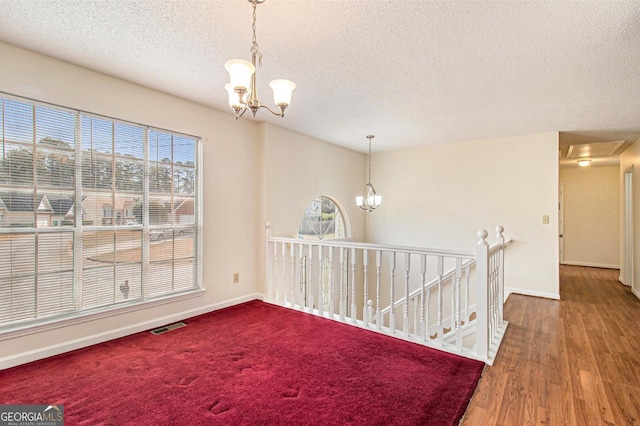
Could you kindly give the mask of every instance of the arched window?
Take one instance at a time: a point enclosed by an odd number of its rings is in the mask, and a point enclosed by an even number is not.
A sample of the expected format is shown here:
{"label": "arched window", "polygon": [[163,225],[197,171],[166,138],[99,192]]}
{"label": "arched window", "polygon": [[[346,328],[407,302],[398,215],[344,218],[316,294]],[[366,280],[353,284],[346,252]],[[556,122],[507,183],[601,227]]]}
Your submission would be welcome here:
{"label": "arched window", "polygon": [[325,196],[320,196],[312,201],[307,207],[303,215],[300,225],[298,235],[299,238],[318,240],[350,238],[351,234],[347,216],[339,205],[338,201]]}

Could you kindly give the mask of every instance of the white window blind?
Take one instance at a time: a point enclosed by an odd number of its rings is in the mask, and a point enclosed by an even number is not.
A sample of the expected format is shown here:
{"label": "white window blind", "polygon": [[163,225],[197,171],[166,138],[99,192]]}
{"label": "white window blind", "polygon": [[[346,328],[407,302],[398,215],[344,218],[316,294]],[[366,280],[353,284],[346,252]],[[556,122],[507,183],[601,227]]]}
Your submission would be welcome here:
{"label": "white window blind", "polygon": [[0,330],[40,320],[149,300],[157,296],[183,292],[198,287],[197,267],[198,139],[192,137],[7,96],[2,96],[0,104],[2,151],[0,155],[0,254]]}

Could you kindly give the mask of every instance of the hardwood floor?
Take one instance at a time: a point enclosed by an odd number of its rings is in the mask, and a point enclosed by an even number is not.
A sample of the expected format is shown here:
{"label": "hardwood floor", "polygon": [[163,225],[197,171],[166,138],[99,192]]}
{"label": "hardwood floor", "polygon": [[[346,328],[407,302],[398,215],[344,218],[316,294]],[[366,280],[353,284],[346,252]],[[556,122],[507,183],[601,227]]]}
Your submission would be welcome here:
{"label": "hardwood floor", "polygon": [[505,318],[510,323],[494,366],[486,368],[462,424],[468,426],[483,425],[640,425],[640,301],[624,286],[618,282],[619,271],[562,265],[560,269],[560,301],[512,294],[505,304]]}

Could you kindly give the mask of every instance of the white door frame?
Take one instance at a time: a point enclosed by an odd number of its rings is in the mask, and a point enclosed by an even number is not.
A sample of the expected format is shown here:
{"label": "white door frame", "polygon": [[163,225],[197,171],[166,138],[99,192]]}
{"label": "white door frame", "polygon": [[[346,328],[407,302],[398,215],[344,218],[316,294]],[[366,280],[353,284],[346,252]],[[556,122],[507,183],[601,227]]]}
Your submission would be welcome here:
{"label": "white door frame", "polygon": [[624,246],[625,250],[624,263],[624,275],[620,281],[624,284],[634,288],[634,283],[633,275],[634,267],[634,263],[633,218],[633,174],[634,170],[633,165],[624,170]]}
{"label": "white door frame", "polygon": [[558,225],[559,257],[559,263],[563,265],[564,259],[564,182],[559,182],[558,201]]}

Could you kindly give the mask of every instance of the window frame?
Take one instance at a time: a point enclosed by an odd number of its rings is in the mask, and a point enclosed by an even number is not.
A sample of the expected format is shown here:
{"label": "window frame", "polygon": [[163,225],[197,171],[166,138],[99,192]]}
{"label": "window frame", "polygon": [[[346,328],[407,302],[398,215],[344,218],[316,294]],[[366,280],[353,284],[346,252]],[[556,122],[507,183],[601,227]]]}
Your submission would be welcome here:
{"label": "window frame", "polygon": [[[72,192],[75,200],[92,190],[82,187],[83,165],[83,155],[87,148],[83,146],[81,124],[83,116],[94,117],[113,123],[119,123],[136,127],[142,129],[145,156],[142,160],[144,180],[142,191],[144,200],[143,205],[144,216],[148,219],[148,202],[150,190],[148,183],[150,161],[146,154],[148,150],[148,136],[152,131],[188,139],[193,141],[193,164],[191,168],[194,174],[193,181],[196,189],[190,194],[182,194],[184,199],[193,199],[195,220],[187,225],[171,220],[171,224],[163,226],[176,230],[189,228],[193,235],[193,286],[155,295],[149,295],[148,269],[152,266],[149,257],[149,231],[154,228],[147,219],[143,224],[135,224],[126,227],[118,224],[91,226],[84,226],[85,210],[81,203],[73,204],[70,211],[74,209],[73,226],[55,226],[49,216],[47,228],[38,227],[38,211],[34,212],[34,222],[31,227],[24,228],[0,227],[0,236],[9,235],[32,234],[36,240],[35,251],[39,250],[37,235],[64,234],[72,234],[73,296],[73,310],[40,317],[36,315],[27,319],[9,320],[0,325],[0,341],[93,320],[149,308],[160,305],[201,296],[205,291],[202,287],[202,240],[201,236],[202,206],[202,138],[177,132],[171,131],[35,100],[0,91],[0,102],[7,100],[30,105],[34,111],[39,107],[71,113],[75,124],[74,137],[75,148],[69,150],[77,156],[73,160],[75,188]],[[141,231],[141,265],[140,270],[141,296],[131,300],[119,301],[115,300],[110,303],[95,307],[87,307],[78,302],[78,293],[82,293],[83,256],[82,241],[84,233],[97,229],[113,232],[115,236],[118,231],[125,231],[129,229]],[[45,194],[47,185],[41,190],[35,181],[29,185],[25,189]],[[37,149],[36,118],[33,114],[33,149]],[[4,133],[5,125],[2,121],[2,131],[3,155],[5,154],[4,144],[13,142],[7,140]],[[13,185],[9,183],[1,185],[2,191],[13,191]],[[111,217],[114,222],[116,210],[115,206],[110,205]],[[34,258],[34,269],[36,276],[40,264]],[[127,211],[133,213],[133,205],[122,207]],[[104,220],[104,204],[100,210],[100,218]],[[112,193],[115,198],[119,191],[113,188]],[[34,161],[31,168],[36,169],[39,165]],[[120,249],[115,244],[114,257]],[[7,115],[3,107],[1,120]],[[113,154],[113,158],[120,159],[120,155]],[[172,260],[179,256],[174,252]],[[82,213],[78,219],[77,210]],[[113,285],[117,286],[118,282],[114,280]],[[67,193],[72,190],[64,189]]]}
{"label": "window frame", "polygon": [[[302,218],[298,227],[298,232],[297,237],[313,240],[322,241],[328,240],[335,241],[352,241],[352,235],[349,218],[343,206],[336,198],[325,195],[319,195],[312,200],[305,208],[302,214]],[[319,238],[320,236],[314,228],[311,220],[306,213],[310,206],[319,199],[322,204],[322,199],[325,199],[332,203],[335,208],[335,211],[340,214],[345,233],[344,237],[325,238],[327,232],[321,233],[322,238]],[[311,229],[313,229],[316,238],[306,238],[301,235],[312,235],[310,234],[301,234],[300,229],[305,221]],[[338,226],[335,215],[331,222],[336,226]],[[323,214],[320,211],[320,216]]]}

